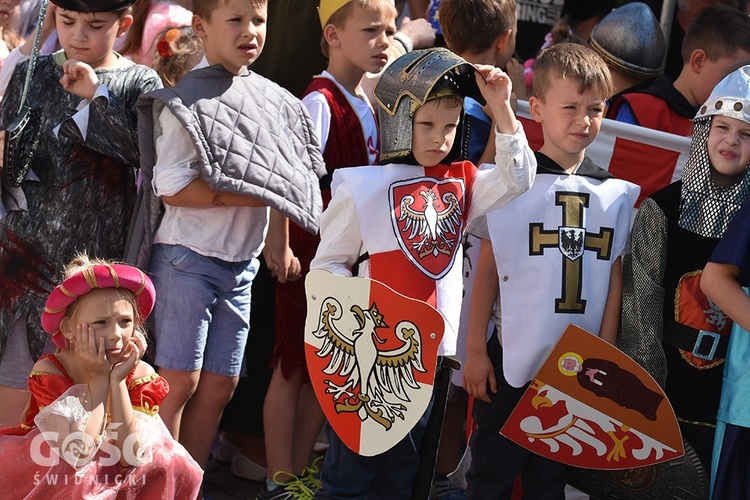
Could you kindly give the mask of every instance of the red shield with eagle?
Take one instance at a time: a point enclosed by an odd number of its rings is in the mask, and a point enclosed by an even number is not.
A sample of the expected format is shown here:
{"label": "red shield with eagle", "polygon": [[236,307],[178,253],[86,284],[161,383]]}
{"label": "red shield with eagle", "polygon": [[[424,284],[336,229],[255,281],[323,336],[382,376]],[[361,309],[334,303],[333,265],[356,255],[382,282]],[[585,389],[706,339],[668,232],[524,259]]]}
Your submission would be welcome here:
{"label": "red shield with eagle", "polygon": [[465,198],[465,185],[462,179],[440,179],[420,177],[421,178],[401,181],[392,184],[389,191],[393,228],[400,247],[409,260],[426,275],[436,280],[442,278],[451,268],[456,257],[465,224],[466,203]]}
{"label": "red shield with eagle", "polygon": [[372,456],[386,452],[407,435],[425,412],[432,394],[439,345],[444,332],[444,320],[438,311],[428,304],[399,294],[380,282],[360,277],[344,277],[313,269],[306,278],[307,314],[305,329],[305,352],[312,386],[329,423],[344,444],[359,455]]}

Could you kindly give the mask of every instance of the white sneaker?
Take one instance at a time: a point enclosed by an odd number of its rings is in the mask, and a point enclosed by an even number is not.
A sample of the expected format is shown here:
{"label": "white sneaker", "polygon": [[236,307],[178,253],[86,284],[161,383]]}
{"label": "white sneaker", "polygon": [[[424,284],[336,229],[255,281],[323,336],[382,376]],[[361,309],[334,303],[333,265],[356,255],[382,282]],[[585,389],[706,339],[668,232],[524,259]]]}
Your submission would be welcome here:
{"label": "white sneaker", "polygon": [[253,481],[259,482],[264,481],[267,473],[267,469],[244,455],[240,452],[238,452],[231,458],[231,472],[236,476]]}

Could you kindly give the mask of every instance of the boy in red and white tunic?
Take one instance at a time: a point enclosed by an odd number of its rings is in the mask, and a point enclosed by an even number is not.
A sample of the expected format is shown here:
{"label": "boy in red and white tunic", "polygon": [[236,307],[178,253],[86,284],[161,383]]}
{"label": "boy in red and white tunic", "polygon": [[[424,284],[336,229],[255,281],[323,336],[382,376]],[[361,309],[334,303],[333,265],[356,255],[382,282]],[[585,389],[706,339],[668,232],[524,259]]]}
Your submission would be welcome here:
{"label": "boy in red and white tunic", "polygon": [[[438,355],[455,354],[457,329],[463,291],[460,265],[455,265],[457,256],[462,252],[460,241],[467,224],[475,218],[512,200],[531,187],[536,169],[536,161],[510,105],[511,82],[506,74],[492,66],[473,67],[445,48],[411,52],[394,62],[385,72],[375,90],[381,129],[381,165],[342,169],[334,172],[331,203],[321,218],[321,242],[310,269],[323,269],[339,275],[352,276],[352,266],[359,264],[358,274],[383,282],[401,294],[422,300],[434,306],[444,316],[446,327]],[[329,428],[330,446],[321,478],[323,486],[315,498],[342,498],[363,496],[375,490],[387,498],[410,498],[413,479],[419,465],[419,446],[430,409],[409,435],[388,451],[375,457],[363,457],[349,450]],[[487,103],[495,122],[496,165],[480,169],[468,161],[450,161],[463,158],[466,144],[460,130],[465,96]]]}

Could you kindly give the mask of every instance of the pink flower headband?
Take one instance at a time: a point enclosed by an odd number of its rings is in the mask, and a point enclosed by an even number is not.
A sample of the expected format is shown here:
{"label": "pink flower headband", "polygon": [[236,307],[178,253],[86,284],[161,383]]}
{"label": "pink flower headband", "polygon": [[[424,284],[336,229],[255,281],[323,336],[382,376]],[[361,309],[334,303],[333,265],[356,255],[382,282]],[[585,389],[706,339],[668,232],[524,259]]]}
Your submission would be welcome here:
{"label": "pink flower headband", "polygon": [[124,288],[134,293],[138,306],[141,320],[145,320],[152,311],[155,301],[155,288],[149,277],[139,269],[125,264],[102,264],[88,267],[66,279],[50,293],[45,305],[41,318],[43,329],[53,336],[54,343],[60,347],[65,347],[65,340],[60,330],[60,324],[69,306],[80,297],[97,288]]}

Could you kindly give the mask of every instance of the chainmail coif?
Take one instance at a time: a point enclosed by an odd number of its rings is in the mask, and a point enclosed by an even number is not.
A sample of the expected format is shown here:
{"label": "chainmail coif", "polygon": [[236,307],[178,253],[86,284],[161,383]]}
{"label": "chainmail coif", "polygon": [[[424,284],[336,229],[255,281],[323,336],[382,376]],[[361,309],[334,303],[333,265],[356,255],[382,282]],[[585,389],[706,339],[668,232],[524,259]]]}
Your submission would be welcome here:
{"label": "chainmail coif", "polygon": [[694,130],[690,156],[682,174],[682,189],[680,207],[679,226],[687,230],[705,237],[720,238],[724,233],[729,223],[747,198],[750,191],[750,170],[746,169],[741,180],[728,187],[716,186],[711,177],[711,169],[708,156],[707,143],[712,117],[694,120]]}

